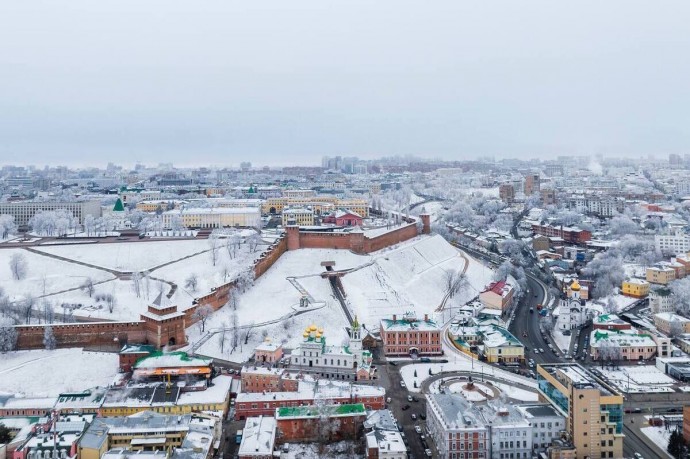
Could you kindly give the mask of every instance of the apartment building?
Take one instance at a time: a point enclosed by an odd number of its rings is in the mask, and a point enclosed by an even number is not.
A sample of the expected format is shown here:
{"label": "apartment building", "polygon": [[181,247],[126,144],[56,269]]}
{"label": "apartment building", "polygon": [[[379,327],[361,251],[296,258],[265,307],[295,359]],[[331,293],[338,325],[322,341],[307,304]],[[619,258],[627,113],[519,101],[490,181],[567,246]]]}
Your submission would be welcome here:
{"label": "apartment building", "polygon": [[650,290],[649,297],[649,303],[651,311],[653,314],[674,312],[674,298],[670,289],[666,287],[658,287]]}
{"label": "apartment building", "polygon": [[603,458],[623,458],[623,412],[623,396],[612,387],[578,364],[538,364],[537,371],[538,392],[540,401],[551,403],[566,420],[566,431],[577,452],[577,457]]}
{"label": "apartment building", "polygon": [[316,218],[314,210],[310,208],[295,207],[293,208],[285,208],[282,213],[282,225],[285,226],[291,225],[306,226],[315,226]]}
{"label": "apartment building", "polygon": [[174,222],[177,218],[186,228],[212,228],[235,227],[257,227],[260,223],[261,214],[257,207],[232,208],[223,208],[215,207],[213,208],[183,208],[166,211],[161,214],[162,221],[165,228],[171,228],[174,224]]}
{"label": "apartment building", "polygon": [[27,225],[30,219],[38,213],[45,211],[65,210],[69,212],[83,225],[86,215],[91,215],[96,218],[101,216],[101,205],[99,201],[94,200],[88,201],[63,202],[53,201],[47,201],[43,202],[37,201],[26,201],[4,202],[0,203],[0,214],[7,214],[13,216],[15,223],[19,226]]}
{"label": "apartment building", "polygon": [[648,296],[650,289],[650,284],[648,281],[640,279],[636,279],[632,278],[634,279],[629,279],[623,282],[621,288],[621,293],[624,295],[636,298],[644,298]]}

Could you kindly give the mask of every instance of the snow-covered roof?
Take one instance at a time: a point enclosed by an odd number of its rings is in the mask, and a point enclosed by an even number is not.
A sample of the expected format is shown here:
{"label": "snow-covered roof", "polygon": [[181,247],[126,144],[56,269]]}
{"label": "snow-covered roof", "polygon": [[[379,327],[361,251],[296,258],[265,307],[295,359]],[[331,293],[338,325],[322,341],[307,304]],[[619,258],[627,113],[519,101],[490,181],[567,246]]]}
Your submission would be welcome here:
{"label": "snow-covered roof", "polygon": [[156,352],[140,359],[135,363],[134,368],[139,369],[145,369],[179,367],[190,367],[207,366],[211,364],[212,360],[196,357],[189,356],[186,352],[176,352],[168,353]]}
{"label": "snow-covered roof", "polygon": [[246,421],[240,446],[238,450],[238,456],[243,457],[259,456],[263,457],[272,455],[274,446],[277,422],[273,417],[260,416],[258,417],[248,417]]}

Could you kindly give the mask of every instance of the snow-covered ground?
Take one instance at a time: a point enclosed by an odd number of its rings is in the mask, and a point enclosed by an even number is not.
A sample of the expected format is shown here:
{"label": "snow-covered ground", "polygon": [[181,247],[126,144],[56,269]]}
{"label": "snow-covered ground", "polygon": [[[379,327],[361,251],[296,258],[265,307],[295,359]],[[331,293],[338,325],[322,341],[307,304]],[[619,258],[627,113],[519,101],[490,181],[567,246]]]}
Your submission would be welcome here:
{"label": "snow-covered ground", "polygon": [[92,244],[78,247],[70,246],[38,247],[38,250],[101,267],[122,271],[144,271],[184,257],[209,250],[209,244],[207,240],[181,240],[179,241],[129,242],[101,244]]}
{"label": "snow-covered ground", "polygon": [[472,299],[490,283],[493,271],[480,263],[469,258],[465,259],[462,253],[445,241],[442,237],[438,235],[416,239],[391,250],[383,250],[372,254],[373,264],[347,274],[341,279],[351,305],[362,321],[373,329],[377,328],[381,319],[413,310],[420,318],[427,313],[431,318],[444,298],[444,277],[448,270],[463,272],[468,259],[469,263],[466,272],[467,284],[453,301],[463,303]]}
{"label": "snow-covered ground", "polygon": [[567,352],[569,351],[572,335],[568,336],[562,334],[561,330],[556,329],[552,330],[552,337],[554,341],[558,347],[562,352]]}
{"label": "snow-covered ground", "polygon": [[[456,357],[447,363],[418,363],[402,366],[400,372],[409,392],[420,393],[423,382],[431,376],[436,375],[442,372],[473,372],[477,373],[476,379],[481,379],[482,367],[484,376],[494,381],[498,379],[508,384],[517,381],[522,385],[536,389],[537,385],[535,380],[517,375],[477,361],[472,362],[464,357]],[[428,374],[430,369],[432,374]],[[414,375],[416,371],[417,376]]]}
{"label": "snow-covered ground", "polygon": [[633,393],[639,393],[674,392],[672,387],[677,381],[662,372],[652,365],[635,365],[622,367],[616,370],[604,369],[598,368],[609,380],[623,391]]}
{"label": "snow-covered ground", "polygon": [[119,363],[117,353],[87,352],[80,348],[64,348],[66,349],[45,350],[17,351],[0,355],[0,393],[20,394],[29,397],[52,397],[64,392],[85,390],[92,387],[109,385],[117,375]]}
{"label": "snow-covered ground", "polygon": [[[1,249],[0,254],[0,285],[12,299],[20,299],[30,294],[36,297],[47,295],[81,286],[88,277],[96,282],[113,279],[113,275],[107,272],[93,269],[44,256],[21,249]],[[10,260],[15,255],[22,255],[26,261],[26,277],[20,280],[15,280],[10,269]],[[77,251],[83,248],[69,247],[73,251]]]}

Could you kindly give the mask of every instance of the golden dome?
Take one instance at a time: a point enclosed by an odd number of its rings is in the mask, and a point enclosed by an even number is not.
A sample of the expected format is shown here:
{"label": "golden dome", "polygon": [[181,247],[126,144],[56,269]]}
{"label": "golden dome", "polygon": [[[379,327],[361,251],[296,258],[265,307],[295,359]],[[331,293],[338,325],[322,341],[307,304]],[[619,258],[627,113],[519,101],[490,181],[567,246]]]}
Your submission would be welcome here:
{"label": "golden dome", "polygon": [[315,325],[311,325],[310,330],[311,331],[315,331],[317,330],[317,326]]}
{"label": "golden dome", "polygon": [[316,334],[316,338],[321,338],[322,334],[317,332]]}
{"label": "golden dome", "polygon": [[571,291],[580,291],[581,287],[579,283],[578,283],[576,279],[570,286]]}
{"label": "golden dome", "polygon": [[303,337],[306,338],[310,335],[309,334],[306,330],[303,334]]}
{"label": "golden dome", "polygon": [[321,327],[318,331],[319,334],[323,334],[324,333],[324,329],[322,328]]}

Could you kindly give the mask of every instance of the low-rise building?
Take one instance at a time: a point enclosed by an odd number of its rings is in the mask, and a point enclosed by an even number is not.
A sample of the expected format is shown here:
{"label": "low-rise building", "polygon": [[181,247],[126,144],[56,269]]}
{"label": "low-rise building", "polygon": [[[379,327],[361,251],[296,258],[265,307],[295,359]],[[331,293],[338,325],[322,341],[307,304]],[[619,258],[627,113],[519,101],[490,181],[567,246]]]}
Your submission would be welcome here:
{"label": "low-rise building", "polygon": [[652,314],[665,313],[673,312],[674,308],[674,297],[670,288],[662,286],[650,290],[649,297],[649,304]]}
{"label": "low-rise building", "polygon": [[282,225],[285,226],[291,225],[306,226],[313,226],[315,223],[315,214],[313,210],[309,208],[296,207],[292,208],[287,208],[282,211]]}
{"label": "low-rise building", "polygon": [[273,342],[268,339],[255,348],[254,354],[254,358],[257,362],[274,364],[283,358],[283,350],[282,345]]}
{"label": "low-rise building", "polygon": [[528,421],[532,428],[532,438],[533,454],[546,453],[553,444],[555,440],[562,438],[565,431],[565,417],[560,413],[550,404],[538,403],[530,404],[516,405],[516,409],[520,412],[525,420]]}
{"label": "low-rise building", "polygon": [[621,289],[621,293],[624,295],[636,298],[643,298],[647,297],[650,291],[650,283],[644,280],[632,278],[627,280],[622,283]]}
{"label": "low-rise building", "polygon": [[633,327],[631,324],[621,319],[618,315],[614,314],[601,314],[593,318],[592,323],[593,329],[598,330],[629,330]]}
{"label": "low-rise building", "polygon": [[353,440],[358,438],[366,418],[366,409],[362,403],[332,405],[321,402],[315,405],[287,407],[283,407],[275,409],[275,417],[277,424],[277,443],[296,442],[304,442],[325,441],[329,443],[345,440]]}
{"label": "low-rise building", "polygon": [[658,330],[668,335],[677,335],[685,333],[690,333],[690,320],[677,314],[669,312],[658,313],[653,316],[654,320],[654,324]]}
{"label": "low-rise building", "polygon": [[592,330],[590,337],[590,344],[592,360],[628,361],[632,360],[634,361],[651,359],[657,352],[657,344],[650,334],[639,333],[635,330],[626,330],[610,329],[608,330]]}
{"label": "low-rise building", "polygon": [[368,409],[383,409],[385,405],[385,391],[382,387],[358,384],[344,381],[334,381],[314,380],[304,377],[298,381],[297,390],[293,391],[246,393],[241,393],[237,395],[235,406],[235,419],[242,420],[250,416],[273,415],[277,408],[313,405],[316,400],[328,400],[332,403],[348,404],[361,403]]}
{"label": "low-rise building", "polygon": [[662,266],[654,266],[646,268],[646,279],[649,283],[665,285],[676,279],[676,272],[673,268]]}
{"label": "low-rise building", "polygon": [[212,208],[182,208],[166,211],[161,214],[162,223],[165,228],[173,228],[177,222],[188,228],[213,228],[236,227],[245,227],[252,228],[260,225],[261,219],[260,209],[256,207],[230,208],[210,207]]}
{"label": "low-rise building", "polygon": [[240,459],[273,459],[273,455],[277,429],[277,423],[275,418],[271,416],[260,416],[258,417],[251,417],[247,418],[242,434],[242,439],[237,454]]}
{"label": "low-rise building", "polygon": [[401,319],[396,314],[390,319],[383,319],[380,323],[380,331],[385,356],[409,356],[414,355],[425,356],[442,355],[441,328],[425,314],[423,320],[417,319],[416,314],[407,312]]}
{"label": "low-rise building", "polygon": [[367,450],[366,455],[367,459],[408,459],[407,448],[400,432],[396,431],[374,430],[365,434]]}
{"label": "low-rise building", "polygon": [[499,281],[491,284],[482,292],[478,295],[480,300],[485,307],[492,309],[496,309],[504,311],[512,304],[514,289],[510,284],[504,281]]}

